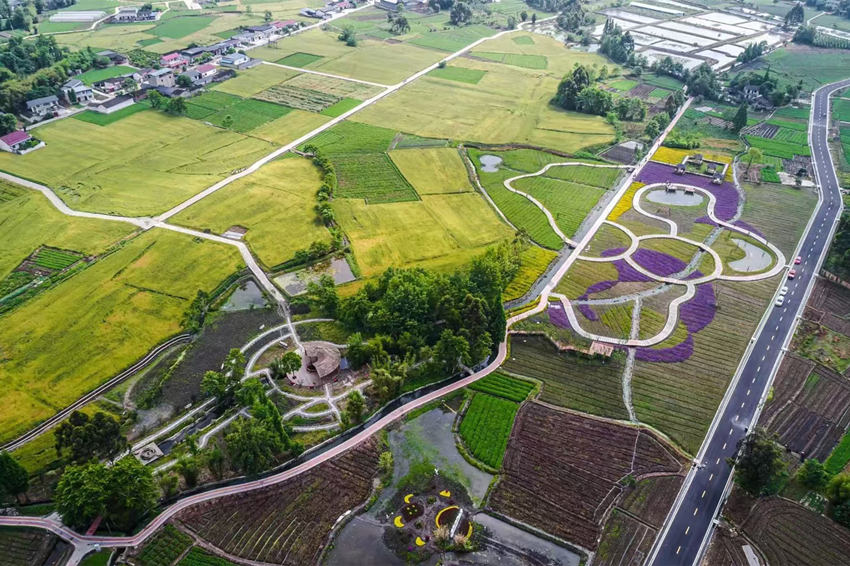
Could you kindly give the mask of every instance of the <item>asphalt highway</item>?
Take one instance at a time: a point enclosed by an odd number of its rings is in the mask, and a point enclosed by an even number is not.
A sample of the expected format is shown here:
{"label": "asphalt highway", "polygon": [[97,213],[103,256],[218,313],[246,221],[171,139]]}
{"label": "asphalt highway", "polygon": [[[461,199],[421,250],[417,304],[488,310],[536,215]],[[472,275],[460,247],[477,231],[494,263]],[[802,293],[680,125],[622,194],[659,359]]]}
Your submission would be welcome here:
{"label": "asphalt highway", "polygon": [[[831,240],[833,227],[843,208],[838,182],[829,153],[827,140],[829,107],[829,95],[837,89],[850,86],[850,79],[820,88],[815,94],[810,119],[810,142],[816,174],[822,197],[797,252],[789,260],[797,275],[792,279],[784,278],[781,285],[788,287],[782,306],[777,306],[771,301],[767,315],[753,338],[749,352],[730,386],[685,483],[647,562],[651,566],[692,565],[699,560],[709,539],[726,494],[732,471],[725,459],[735,456],[738,443],[757,420],[776,370],[783,355],[783,349],[796,327],[795,321],[801,313]],[[801,258],[799,266],[793,263],[796,256]]]}

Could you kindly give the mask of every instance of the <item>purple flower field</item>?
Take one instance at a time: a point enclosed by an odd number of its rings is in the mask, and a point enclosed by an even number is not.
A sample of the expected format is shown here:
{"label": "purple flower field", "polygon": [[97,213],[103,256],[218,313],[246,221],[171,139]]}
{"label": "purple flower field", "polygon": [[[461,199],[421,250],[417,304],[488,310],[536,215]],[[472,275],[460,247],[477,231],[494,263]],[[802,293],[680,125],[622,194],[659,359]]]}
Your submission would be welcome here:
{"label": "purple flower field", "polygon": [[696,219],[695,222],[697,223],[706,224],[714,227],[718,227],[719,225],[709,217],[707,215]]}
{"label": "purple flower field", "polygon": [[646,348],[638,348],[636,352],[635,359],[641,361],[660,363],[675,363],[687,360],[693,354],[693,335],[689,333],[687,339],[674,347],[660,349]]}
{"label": "purple flower field", "polygon": [[739,200],[737,191],[732,183],[726,182],[719,185],[712,184],[711,178],[690,173],[686,173],[682,175],[676,174],[674,166],[650,161],[645,165],[635,179],[645,184],[649,184],[671,182],[681,184],[687,184],[704,189],[712,193],[716,197],[715,213],[718,218],[725,221],[731,220],[736,214]]}
{"label": "purple flower field", "polygon": [[598,321],[598,316],[595,312],[589,305],[585,304],[580,304],[578,307],[582,315],[586,318],[591,321]]}
{"label": "purple flower field", "polygon": [[707,326],[713,320],[716,310],[716,304],[714,294],[713,284],[707,283],[696,286],[696,292],[693,298],[680,306],[679,315],[680,319],[687,329],[690,334],[698,332]]}
{"label": "purple flower field", "polygon": [[641,267],[659,276],[668,277],[685,269],[687,264],[679,259],[659,251],[642,248],[638,248],[632,256],[632,257]]}
{"label": "purple flower field", "polygon": [[547,309],[550,323],[561,328],[571,329],[571,326],[566,314],[561,304],[552,304],[550,303]]}

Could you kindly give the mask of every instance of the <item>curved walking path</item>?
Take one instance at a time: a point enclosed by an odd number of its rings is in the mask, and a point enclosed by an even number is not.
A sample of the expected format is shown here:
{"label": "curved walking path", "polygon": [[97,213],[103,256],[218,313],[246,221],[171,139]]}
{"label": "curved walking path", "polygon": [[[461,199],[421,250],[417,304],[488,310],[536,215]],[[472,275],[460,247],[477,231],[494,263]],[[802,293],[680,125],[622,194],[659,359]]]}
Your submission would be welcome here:
{"label": "curved walking path", "polygon": [[573,247],[577,245],[574,240],[566,236],[558,226],[552,213],[539,201],[531,195],[513,187],[512,182],[525,178],[529,178],[544,175],[551,167],[570,166],[582,166],[598,168],[629,169],[633,167],[626,165],[592,164],[581,162],[558,162],[547,164],[537,172],[522,174],[506,179],[503,184],[507,190],[524,197],[531,202],[544,213],[553,231],[567,244]]}
{"label": "curved walking path", "polygon": [[[606,336],[587,331],[581,327],[572,305],[572,301],[559,292],[550,294],[561,302],[573,330],[584,338],[629,347],[649,347],[662,342],[671,336],[679,322],[679,306],[690,300],[695,295],[697,285],[719,280],[738,281],[755,281],[772,277],[786,269],[784,254],[773,244],[754,232],[718,218],[715,211],[717,199],[711,191],[690,185],[678,183],[653,183],[641,187],[632,197],[632,208],[644,216],[664,222],[669,228],[669,234],[653,234],[638,236],[626,227],[614,221],[605,219],[601,222],[616,227],[629,237],[631,243],[623,253],[607,257],[593,257],[578,255],[578,259],[596,262],[610,262],[622,260],[641,274],[658,283],[685,286],[686,292],[669,303],[664,328],[654,336],[644,339],[637,339],[632,336],[627,339]],[[707,197],[707,215],[718,226],[750,237],[769,249],[774,258],[773,268],[760,273],[745,275],[723,275],[724,264],[718,253],[711,246],[678,235],[678,225],[673,221],[646,211],[640,204],[642,196],[649,191],[669,188],[697,191]],[[661,276],[641,266],[633,257],[641,242],[655,239],[668,239],[688,244],[711,256],[714,264],[713,272],[698,278],[688,279],[672,276]],[[594,304],[593,300],[584,300],[579,304]]]}

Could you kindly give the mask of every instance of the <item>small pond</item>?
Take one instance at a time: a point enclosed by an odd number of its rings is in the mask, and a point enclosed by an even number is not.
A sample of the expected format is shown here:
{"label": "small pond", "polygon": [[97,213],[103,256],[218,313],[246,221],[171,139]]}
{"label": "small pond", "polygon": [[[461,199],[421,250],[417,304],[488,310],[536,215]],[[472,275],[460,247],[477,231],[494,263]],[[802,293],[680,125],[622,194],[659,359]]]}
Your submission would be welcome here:
{"label": "small pond", "polygon": [[660,204],[679,206],[695,206],[701,204],[705,198],[701,194],[695,193],[686,193],[680,189],[674,192],[670,192],[663,189],[658,190],[650,191],[646,196],[649,201]]}
{"label": "small pond", "polygon": [[308,283],[312,281],[318,281],[321,276],[326,274],[332,276],[336,284],[346,283],[357,279],[346,259],[342,258],[335,258],[328,261],[324,261],[304,269],[283,274],[275,278],[275,282],[282,286],[288,294],[293,296],[302,294],[306,291]]}
{"label": "small pond", "polygon": [[729,262],[729,267],[738,272],[758,272],[763,270],[770,266],[773,260],[772,255],[764,249],[745,240],[734,238],[730,240],[746,254],[743,258]]}
{"label": "small pond", "polygon": [[240,285],[231,295],[226,302],[220,309],[224,311],[231,311],[248,310],[254,308],[264,308],[267,304],[266,298],[253,280],[248,280]]}
{"label": "small pond", "polygon": [[481,164],[481,171],[491,173],[499,171],[499,165],[503,162],[502,158],[494,155],[486,154],[479,157],[479,161]]}

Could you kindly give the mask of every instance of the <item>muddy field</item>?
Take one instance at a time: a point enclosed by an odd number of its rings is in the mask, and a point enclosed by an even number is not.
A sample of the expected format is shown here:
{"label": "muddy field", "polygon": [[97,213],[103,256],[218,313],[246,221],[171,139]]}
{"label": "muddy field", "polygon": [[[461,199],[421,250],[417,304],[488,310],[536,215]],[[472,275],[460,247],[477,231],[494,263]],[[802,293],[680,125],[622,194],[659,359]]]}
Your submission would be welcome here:
{"label": "muddy field", "polygon": [[[554,409],[532,402],[524,405],[519,411],[503,464],[504,474],[488,504],[494,510],[588,549],[595,549],[606,513],[623,491],[622,483],[629,475],[639,481],[648,473],[679,473],[683,460],[652,435],[643,430]],[[560,478],[556,484],[551,478]]]}
{"label": "muddy field", "polygon": [[267,488],[225,497],[191,507],[177,515],[177,521],[213,545],[229,553],[246,559],[277,564],[293,565],[312,564],[316,562],[326,542],[332,526],[343,513],[363,503],[368,498],[377,469],[378,441],[373,437],[352,450],[288,481]]}

